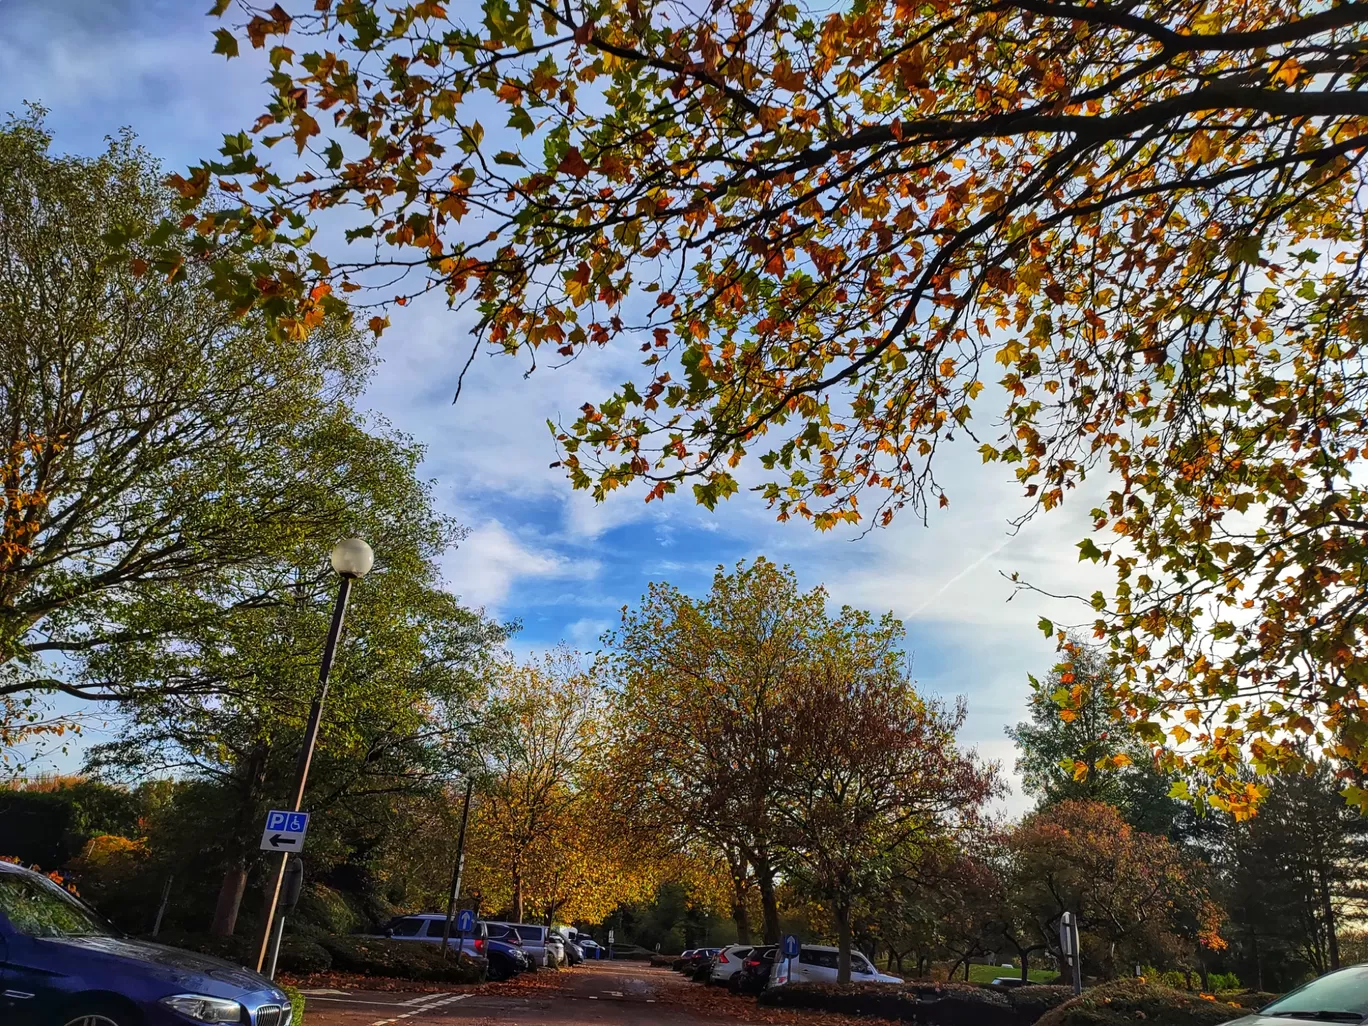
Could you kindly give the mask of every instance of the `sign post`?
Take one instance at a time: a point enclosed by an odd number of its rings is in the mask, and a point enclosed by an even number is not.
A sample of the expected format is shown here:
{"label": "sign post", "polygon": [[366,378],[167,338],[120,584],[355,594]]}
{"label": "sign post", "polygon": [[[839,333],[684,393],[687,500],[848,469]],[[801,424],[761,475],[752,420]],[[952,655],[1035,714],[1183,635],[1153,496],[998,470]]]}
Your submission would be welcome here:
{"label": "sign post", "polygon": [[[458,931],[457,960],[459,965],[466,935],[473,931],[475,920],[474,912],[469,909],[462,909],[456,919],[456,927]],[[444,950],[446,943],[444,940]]]}
{"label": "sign post", "polygon": [[608,949],[608,959],[613,960],[613,947],[615,939],[615,931],[610,928],[607,935]]}
{"label": "sign post", "polygon": [[269,968],[266,974],[269,979],[274,980],[276,972],[286,916],[296,907],[302,892],[303,880],[303,862],[297,855],[293,857],[286,855],[287,860],[278,905],[279,913],[269,956]]}
{"label": "sign post", "polygon": [[786,935],[781,944],[781,952],[786,962],[783,983],[788,983],[792,975],[792,960],[799,956],[801,948],[799,938],[795,935]]}
{"label": "sign post", "polygon": [[1082,993],[1081,978],[1081,961],[1079,951],[1079,938],[1076,917],[1070,912],[1063,912],[1059,924],[1060,952],[1066,957],[1072,970],[1073,992],[1077,995]]}

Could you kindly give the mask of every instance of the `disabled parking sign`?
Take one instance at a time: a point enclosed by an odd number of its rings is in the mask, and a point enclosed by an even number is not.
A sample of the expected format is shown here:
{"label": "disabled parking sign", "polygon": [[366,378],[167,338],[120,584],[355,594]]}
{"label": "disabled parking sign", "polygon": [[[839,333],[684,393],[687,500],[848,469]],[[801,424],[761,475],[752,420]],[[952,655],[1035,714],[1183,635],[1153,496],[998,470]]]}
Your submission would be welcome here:
{"label": "disabled parking sign", "polygon": [[298,852],[302,849],[309,822],[309,813],[289,810],[271,810],[268,814],[260,845],[261,850],[275,851]]}

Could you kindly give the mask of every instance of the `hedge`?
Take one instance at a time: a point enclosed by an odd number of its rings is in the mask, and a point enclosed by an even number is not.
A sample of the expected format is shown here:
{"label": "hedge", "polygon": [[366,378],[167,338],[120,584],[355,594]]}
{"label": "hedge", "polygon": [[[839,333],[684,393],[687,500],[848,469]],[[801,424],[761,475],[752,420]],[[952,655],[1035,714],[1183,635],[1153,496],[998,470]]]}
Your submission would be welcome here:
{"label": "hedge", "polygon": [[779,1007],[812,1009],[845,1015],[864,1015],[929,1023],[939,1026],[1020,1026],[1016,1013],[1007,996],[985,987],[959,983],[864,984],[854,985],[792,983],[762,991],[759,998],[762,1004]]}
{"label": "hedge", "polygon": [[1038,1022],[1036,1026],[1128,1026],[1133,1023],[1142,1022],[1167,1026],[1215,1026],[1246,1015],[1249,1010],[1238,1005],[1133,980],[1125,980],[1093,988],[1047,1012]]}
{"label": "hedge", "polygon": [[290,1022],[295,1026],[302,1026],[305,1007],[305,996],[297,989],[287,985],[281,985],[281,989],[285,992],[291,1002],[292,1012]]}
{"label": "hedge", "polygon": [[363,936],[321,937],[318,942],[331,955],[333,970],[372,976],[397,978],[428,982],[469,983],[479,982],[483,977],[483,965],[464,958],[458,963],[454,951],[444,960],[439,945],[434,945]]}
{"label": "hedge", "polygon": [[[224,937],[182,932],[164,932],[153,940],[168,945],[219,957],[240,965],[255,965],[257,953],[257,939],[244,932],[232,937]],[[316,940],[287,933],[283,938],[277,965],[279,971],[301,974],[325,972],[334,966],[331,954]]]}

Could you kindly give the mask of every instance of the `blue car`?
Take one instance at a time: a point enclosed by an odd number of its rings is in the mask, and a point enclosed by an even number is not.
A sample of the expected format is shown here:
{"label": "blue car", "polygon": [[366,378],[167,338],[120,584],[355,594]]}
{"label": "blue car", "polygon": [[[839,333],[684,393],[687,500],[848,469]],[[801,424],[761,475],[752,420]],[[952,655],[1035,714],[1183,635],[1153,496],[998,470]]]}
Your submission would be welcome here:
{"label": "blue car", "polygon": [[290,1026],[291,1006],[287,996],[266,978],[220,959],[125,937],[62,888],[43,875],[0,862],[0,1022],[7,1026],[186,1026],[197,1023],[232,1023],[241,1026]]}

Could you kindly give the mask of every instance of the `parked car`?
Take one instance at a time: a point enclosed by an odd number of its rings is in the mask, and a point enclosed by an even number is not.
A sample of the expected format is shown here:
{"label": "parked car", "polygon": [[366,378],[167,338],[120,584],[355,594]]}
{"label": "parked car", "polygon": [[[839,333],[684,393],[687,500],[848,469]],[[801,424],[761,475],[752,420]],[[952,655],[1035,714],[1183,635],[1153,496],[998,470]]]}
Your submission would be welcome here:
{"label": "parked car", "polygon": [[255,1026],[289,1026],[292,1010],[288,997],[266,978],[224,960],[124,936],[89,907],[44,875],[0,862],[0,1022],[8,1026],[181,1026],[191,1023],[251,1023]]}
{"label": "parked car", "polygon": [[601,946],[593,939],[588,937],[583,934],[579,934],[576,941],[583,954],[586,959],[602,959],[607,957],[606,949]]}
{"label": "parked car", "polygon": [[1029,981],[1021,979],[1020,977],[997,977],[992,980],[990,985],[1005,989],[1010,989],[1029,985]]}
{"label": "parked car", "polygon": [[[770,975],[767,986],[773,988],[791,982],[820,983],[833,983],[837,981],[839,951],[836,947],[805,945],[800,948],[798,959],[780,958],[776,960],[775,969]],[[902,978],[878,972],[866,956],[857,951],[851,951],[851,983],[903,983]]]}
{"label": "parked car", "polygon": [[[392,939],[440,944],[447,929],[445,913],[422,913],[393,918],[383,929],[384,936]],[[480,950],[474,946],[474,941],[486,938],[488,933],[484,922],[476,921],[461,948],[466,951]],[[453,919],[449,932],[449,943],[452,948],[456,948],[461,936]]]}
{"label": "parked car", "polygon": [[719,985],[727,985],[741,968],[743,960],[753,949],[752,945],[735,944],[723,948],[718,954],[712,965],[709,983]]}
{"label": "parked car", "polygon": [[1359,1023],[1368,1018],[1368,965],[1360,964],[1329,972],[1305,984],[1249,1015],[1230,1022],[1225,1026],[1289,1026],[1302,1021]]}
{"label": "parked car", "polygon": [[557,933],[548,930],[544,937],[543,943],[547,952],[546,964],[560,966],[568,964],[565,939]]}
{"label": "parked car", "polygon": [[[548,927],[540,924],[508,923],[490,921],[489,926],[500,925],[508,926],[517,933],[522,943],[522,948],[539,968],[548,965]],[[557,935],[552,942],[557,957],[563,959],[565,954],[560,946],[560,939]]]}
{"label": "parked car", "polygon": [[693,949],[681,970],[686,977],[692,979],[699,979],[697,974],[707,961],[716,955],[720,949],[712,947]]}
{"label": "parked car", "polygon": [[581,964],[586,956],[577,943],[578,932],[572,927],[561,925],[551,926],[551,932],[560,937],[563,942],[565,950],[565,961],[572,966]]}
{"label": "parked car", "polygon": [[707,984],[710,980],[713,967],[716,961],[717,953],[706,956],[700,960],[690,974],[690,978],[695,982],[701,982]]}
{"label": "parked car", "polygon": [[686,949],[679,957],[674,960],[671,967],[676,971],[682,971],[685,965],[695,952],[696,949]]}
{"label": "parked car", "polygon": [[741,969],[730,979],[729,988],[736,993],[752,995],[757,994],[764,990],[773,967],[774,958],[777,951],[777,946],[756,947],[743,959]]}

